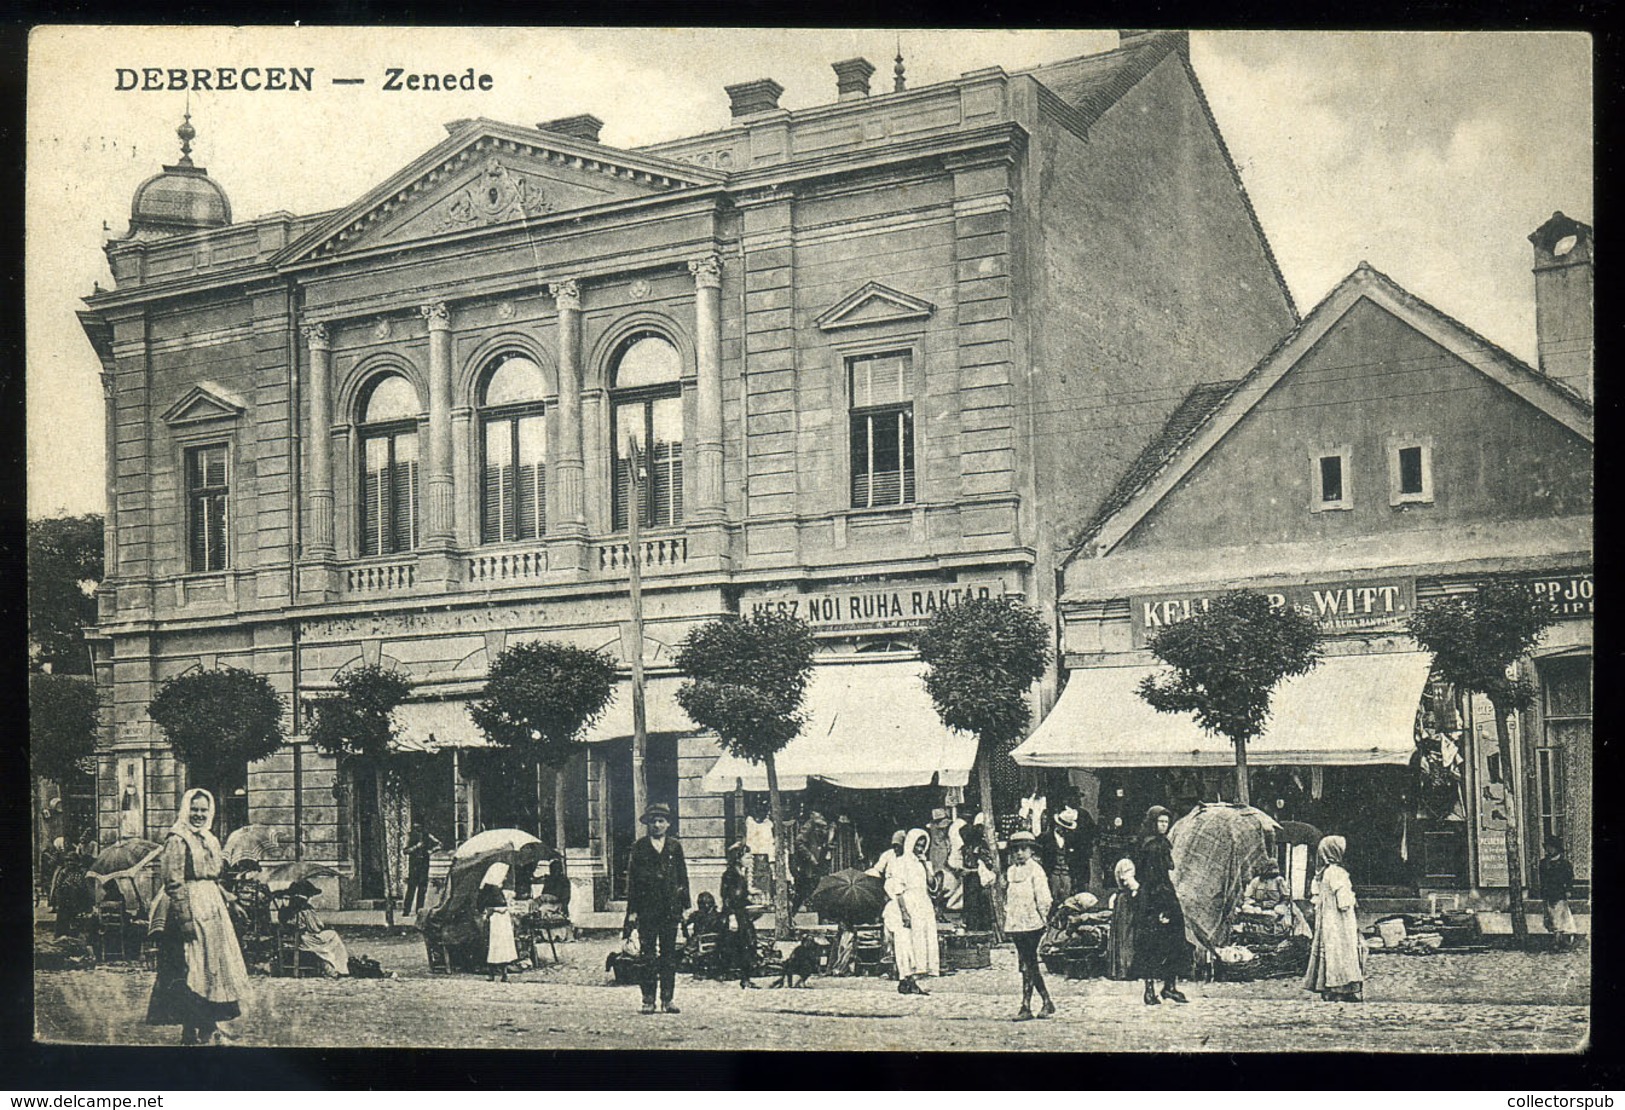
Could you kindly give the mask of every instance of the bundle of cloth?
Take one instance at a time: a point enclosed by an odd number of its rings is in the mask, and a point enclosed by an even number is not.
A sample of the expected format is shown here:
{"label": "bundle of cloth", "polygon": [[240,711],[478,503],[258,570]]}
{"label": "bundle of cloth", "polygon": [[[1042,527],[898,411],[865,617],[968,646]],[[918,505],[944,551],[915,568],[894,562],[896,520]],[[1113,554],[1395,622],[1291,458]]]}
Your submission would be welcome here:
{"label": "bundle of cloth", "polygon": [[1110,909],[1101,908],[1095,895],[1086,892],[1073,895],[1056,905],[1051,914],[1050,921],[1040,944],[1040,954],[1074,957],[1104,953],[1110,936],[1112,913]]}

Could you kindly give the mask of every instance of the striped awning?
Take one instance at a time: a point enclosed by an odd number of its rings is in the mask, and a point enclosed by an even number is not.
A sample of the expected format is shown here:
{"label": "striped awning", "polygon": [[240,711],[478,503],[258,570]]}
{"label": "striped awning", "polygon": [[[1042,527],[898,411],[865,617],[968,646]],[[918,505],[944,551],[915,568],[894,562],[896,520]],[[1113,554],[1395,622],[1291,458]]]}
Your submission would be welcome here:
{"label": "striped awning", "polygon": [[[1275,692],[1270,719],[1263,734],[1247,745],[1248,763],[1257,766],[1309,765],[1342,766],[1407,763],[1413,754],[1415,718],[1430,668],[1430,656],[1420,651],[1326,657],[1307,674],[1286,680]],[[1074,669],[1060,699],[1034,733],[1011,753],[1018,765],[1058,768],[1199,767],[1234,765],[1234,748],[1228,740],[1204,732],[1189,714],[1158,713],[1136,691],[1145,676],[1167,670],[1157,665]]]}

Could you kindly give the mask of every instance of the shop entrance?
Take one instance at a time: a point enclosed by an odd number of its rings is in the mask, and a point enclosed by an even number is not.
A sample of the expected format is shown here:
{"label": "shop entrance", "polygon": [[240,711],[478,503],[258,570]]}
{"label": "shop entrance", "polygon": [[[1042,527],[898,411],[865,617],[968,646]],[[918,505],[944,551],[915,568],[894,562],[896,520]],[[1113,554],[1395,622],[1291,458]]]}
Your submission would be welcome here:
{"label": "shop entrance", "polygon": [[[608,812],[604,826],[609,840],[608,848],[612,898],[619,901],[626,896],[626,869],[631,847],[643,833],[634,801],[631,737],[625,737],[596,744],[596,750],[603,756]],[[649,802],[663,802],[672,807],[674,816],[673,831],[681,836],[680,815],[678,811],[677,736],[670,734],[655,734],[647,737],[645,772]]]}

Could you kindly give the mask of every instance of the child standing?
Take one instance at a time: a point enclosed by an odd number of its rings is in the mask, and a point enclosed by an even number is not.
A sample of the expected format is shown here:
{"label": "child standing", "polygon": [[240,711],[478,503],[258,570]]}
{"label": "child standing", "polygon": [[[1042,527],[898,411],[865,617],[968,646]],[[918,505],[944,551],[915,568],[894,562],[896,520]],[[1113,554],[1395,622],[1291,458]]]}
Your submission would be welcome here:
{"label": "child standing", "polygon": [[1557,950],[1561,951],[1578,944],[1578,931],[1574,917],[1568,905],[1574,878],[1572,865],[1566,856],[1561,838],[1555,835],[1545,837],[1545,854],[1539,864],[1539,876],[1542,898],[1544,902],[1544,922],[1547,930],[1555,936]]}
{"label": "child standing", "polygon": [[1005,930],[1016,947],[1023,981],[1022,1003],[1014,1021],[1032,1020],[1031,999],[1035,988],[1043,1002],[1037,1017],[1046,1018],[1056,1013],[1038,959],[1039,941],[1047,925],[1052,899],[1048,878],[1040,864],[1035,860],[1036,839],[1030,831],[1018,830],[1010,835],[1009,846],[1013,860],[1006,872],[1006,901]]}

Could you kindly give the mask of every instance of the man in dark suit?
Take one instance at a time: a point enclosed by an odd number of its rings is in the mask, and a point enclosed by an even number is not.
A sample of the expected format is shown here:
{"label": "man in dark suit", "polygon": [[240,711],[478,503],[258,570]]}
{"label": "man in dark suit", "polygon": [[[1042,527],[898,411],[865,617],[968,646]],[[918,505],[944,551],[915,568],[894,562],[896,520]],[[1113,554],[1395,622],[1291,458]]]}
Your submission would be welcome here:
{"label": "man in dark suit", "polygon": [[656,987],[658,981],[661,1009],[668,1014],[680,1012],[673,1002],[677,952],[677,934],[683,916],[691,905],[689,883],[683,849],[675,836],[669,835],[672,813],[668,806],[658,803],[650,805],[641,819],[649,832],[635,843],[628,858],[626,931],[637,928],[646,971],[642,983],[642,1014],[655,1013]]}

